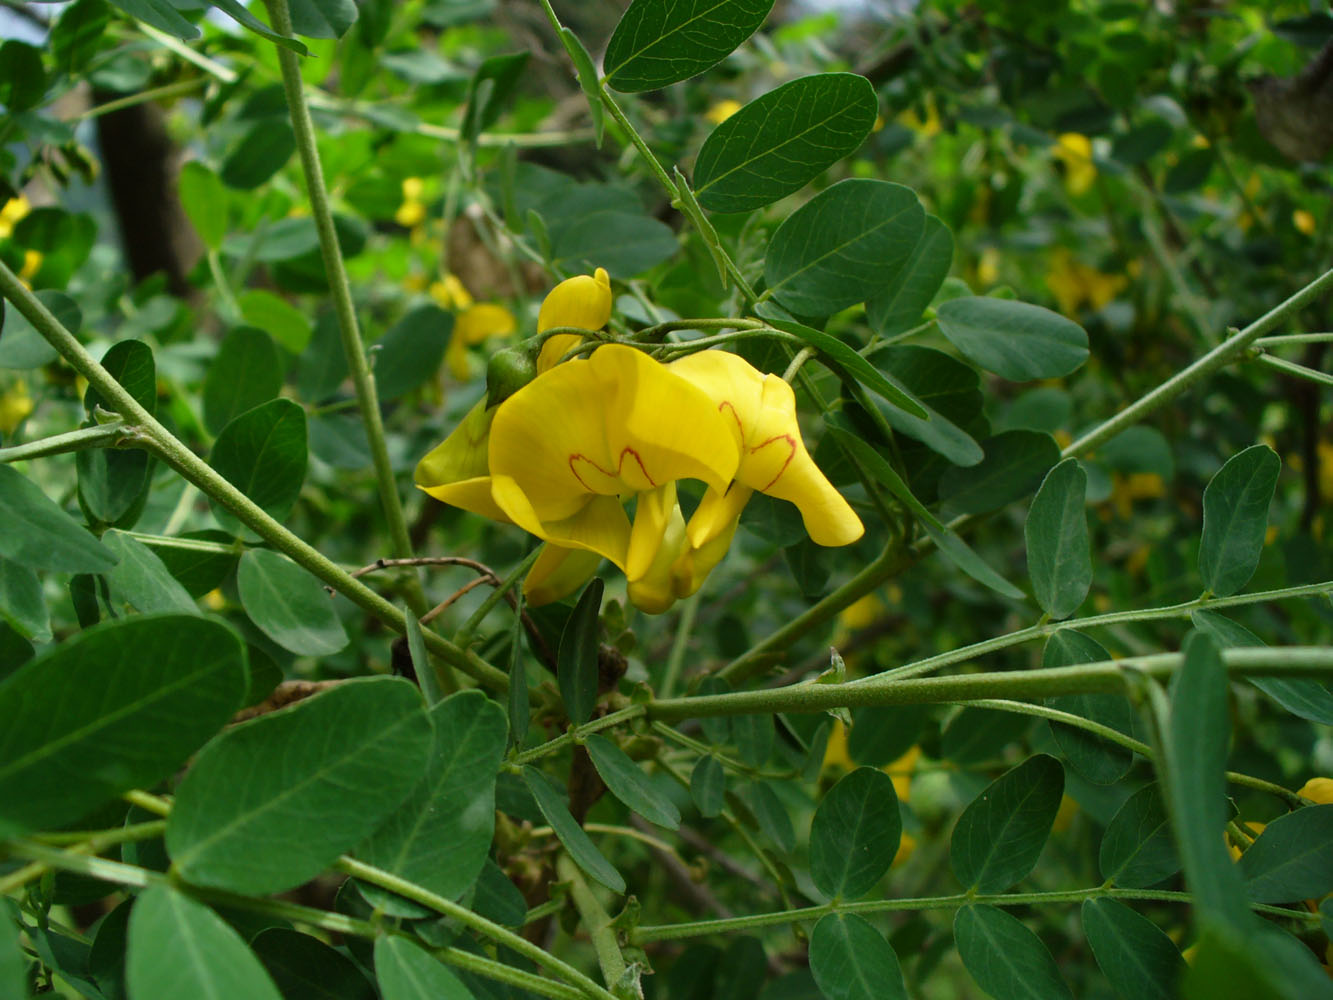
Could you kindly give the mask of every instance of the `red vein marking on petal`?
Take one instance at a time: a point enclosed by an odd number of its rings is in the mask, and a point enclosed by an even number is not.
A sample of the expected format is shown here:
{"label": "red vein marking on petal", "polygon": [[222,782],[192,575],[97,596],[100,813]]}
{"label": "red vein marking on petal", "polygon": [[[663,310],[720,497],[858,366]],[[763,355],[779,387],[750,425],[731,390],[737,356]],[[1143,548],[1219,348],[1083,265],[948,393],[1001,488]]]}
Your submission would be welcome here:
{"label": "red vein marking on petal", "polygon": [[620,454],[617,468],[614,473],[602,468],[598,463],[580,453],[570,454],[568,461],[570,470],[587,492],[596,493],[581,476],[574,462],[578,461],[586,462],[607,478],[620,479],[626,455],[632,455],[639,467],[645,479],[654,487],[658,485],[648,472],[640,455],[632,447],[626,446]]}
{"label": "red vein marking on petal", "polygon": [[730,400],[724,400],[718,404],[717,408],[720,413],[724,408],[729,409],[737,425],[739,434],[740,432],[742,444],[744,441],[744,428],[740,417],[734,405]]}
{"label": "red vein marking on petal", "polygon": [[796,451],[796,442],[790,434],[779,434],[750,449],[751,454],[755,454],[769,445],[779,441],[785,441],[789,448],[789,454],[776,474],[765,486],[761,488],[760,492],[767,492],[785,472],[794,456]]}

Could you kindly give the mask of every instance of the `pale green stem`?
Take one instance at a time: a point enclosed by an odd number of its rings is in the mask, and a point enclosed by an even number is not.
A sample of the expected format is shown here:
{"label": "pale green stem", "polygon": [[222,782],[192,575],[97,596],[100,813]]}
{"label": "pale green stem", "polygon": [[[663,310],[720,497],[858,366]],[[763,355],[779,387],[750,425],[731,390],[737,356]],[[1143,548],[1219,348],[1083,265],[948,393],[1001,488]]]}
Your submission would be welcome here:
{"label": "pale green stem", "polygon": [[[1040,705],[1001,699],[980,699],[965,703],[970,707],[987,708],[1042,718],[1074,727],[1098,736],[1135,752],[1150,760],[1155,760],[1155,752],[1151,747],[1114,729],[1077,715],[1053,709]],[[1225,776],[1230,783],[1247,787],[1276,796],[1295,808],[1305,804],[1300,796],[1284,787],[1244,773],[1228,771]]]}
{"label": "pale green stem", "polygon": [[206,255],[207,262],[217,290],[224,306],[224,312],[233,322],[240,322],[244,317],[230,280],[226,274],[222,264],[220,254],[215,250],[210,248]]}
{"label": "pale green stem", "polygon": [[1256,363],[1282,373],[1320,384],[1333,385],[1333,375],[1328,374],[1291,361],[1268,354],[1259,354],[1252,359]]}
{"label": "pale green stem", "polygon": [[1175,605],[1152,609],[1121,611],[1083,618],[1041,623],[949,651],[918,661],[849,682],[849,687],[919,676],[961,662],[1070,629],[1087,629],[1158,620],[1189,617],[1195,610],[1212,610],[1275,601],[1333,594],[1333,580],[1324,582],[1230,596],[1224,598],[1202,597]]}
{"label": "pale green stem", "polygon": [[1333,269],[1326,272],[1254,322],[1232,335],[1187,367],[1112,417],[1080,437],[1063,450],[1062,457],[1080,456],[1096,448],[1237,358],[1258,339],[1276,327],[1333,286]]}
{"label": "pale green stem", "polygon": [[647,705],[635,704],[569,729],[563,734],[538,746],[513,756],[508,763],[510,767],[516,770],[521,766],[556,752],[567,746],[583,740],[586,736],[644,716],[647,712]]}
{"label": "pale green stem", "polygon": [[1333,332],[1313,332],[1307,333],[1269,336],[1260,338],[1254,342],[1254,346],[1262,348],[1278,346],[1333,342]]}
{"label": "pale green stem", "polygon": [[68,432],[5,448],[0,448],[0,463],[11,463],[93,448],[115,447],[120,440],[127,437],[127,430],[122,421]]}
{"label": "pale green stem", "polygon": [[673,693],[681,672],[692,634],[693,626],[703,592],[701,588],[683,602],[658,692],[660,697],[670,697]]}
{"label": "pale green stem", "polygon": [[[675,848],[664,840],[631,827],[600,823],[586,822],[582,825],[584,832],[606,834],[636,840],[663,852],[679,856]],[[529,830],[526,835],[535,838],[547,838],[556,836],[555,830],[547,825]]]}
{"label": "pale green stem", "polygon": [[[360,582],[270,516],[175,437],[151,414],[146,411],[18,279],[0,260],[0,291],[79,374],[83,375],[109,405],[125,419],[128,430],[134,433],[175,471],[234,513],[242,523],[332,588],[348,597],[353,603],[401,634],[406,629],[402,611]],[[507,689],[507,675],[435,633],[423,630],[428,648],[465,673],[483,683],[501,690]]]}
{"label": "pale green stem", "polygon": [[577,865],[562,851],[556,860],[556,871],[559,879],[570,884],[570,892],[583,924],[590,936],[604,981],[609,989],[615,989],[625,972],[626,964],[618,946],[615,929],[611,925],[611,918],[587,883]]}
{"label": "pale green stem", "polygon": [[591,996],[604,1000],[617,1000],[612,994],[600,987],[586,975],[522,937],[450,900],[397,876],[344,855],[336,866],[342,872],[400,895],[451,918],[490,939],[509,948],[538,964],[557,972],[569,982],[580,987]]}
{"label": "pale green stem", "polygon": [[196,90],[205,85],[207,81],[201,78],[179,81],[129,95],[91,107],[68,120],[70,124],[92,119],[106,114],[153,101],[180,96]]}
{"label": "pale green stem", "polygon": [[163,548],[218,554],[237,555],[241,550],[238,544],[208,541],[204,539],[194,539],[152,534],[122,529],[122,533],[150,547]]}
{"label": "pale green stem", "polygon": [[796,378],[802,367],[815,353],[814,348],[807,345],[796,352],[782,376],[783,381],[790,383]]}
{"label": "pale green stem", "polygon": [[713,756],[725,767],[748,777],[764,780],[789,781],[795,776],[794,772],[767,772],[717,751],[713,746],[694,739],[680,732],[663,722],[654,722],[650,724],[654,732],[699,756]]}
{"label": "pale green stem", "polygon": [[[878,677],[851,684],[834,685],[805,683],[782,688],[659,700],[648,705],[649,719],[667,721],[718,715],[759,714],[781,712],[821,712],[833,708],[971,701],[990,698],[1043,698],[1057,695],[1100,692],[1124,693],[1131,675],[1166,679],[1177,671],[1182,661],[1181,653],[1165,653],[1065,667],[900,680]],[[1325,679],[1333,675],[1333,647],[1275,647],[1224,650],[1222,654],[1230,673],[1242,676],[1310,677]]]}
{"label": "pale green stem", "polygon": [[176,505],[162,530],[162,536],[173,536],[184,526],[190,515],[199,492],[194,485],[186,482],[177,501]]}
{"label": "pale green stem", "polygon": [[[329,284],[343,346],[370,449],[393,553],[400,558],[411,558],[412,548],[397,484],[390,461],[375,383],[364,349],[349,282],[333,220],[313,126],[300,72],[299,56],[280,45],[276,48],[298,152],[303,170],[313,218],[317,228],[325,274]],[[408,570],[405,596],[412,611],[420,618],[429,608],[416,569]],[[285,37],[293,37],[291,18],[287,0],[267,0],[275,33]]]}
{"label": "pale green stem", "polygon": [[[642,925],[630,933],[630,941],[636,944],[755,929],[798,921],[813,921],[832,913],[856,914],[860,915],[936,909],[954,909],[971,904],[999,906],[1028,906],[1064,903],[1079,903],[1088,899],[1104,898],[1189,904],[1193,902],[1192,894],[1169,890],[1123,889],[1101,886],[1088,889],[999,894],[961,893],[946,896],[890,899],[855,902],[832,902],[820,905],[745,916],[663,925]],[[1251,904],[1252,909],[1257,912],[1313,924],[1319,920],[1318,914],[1260,904]]]}

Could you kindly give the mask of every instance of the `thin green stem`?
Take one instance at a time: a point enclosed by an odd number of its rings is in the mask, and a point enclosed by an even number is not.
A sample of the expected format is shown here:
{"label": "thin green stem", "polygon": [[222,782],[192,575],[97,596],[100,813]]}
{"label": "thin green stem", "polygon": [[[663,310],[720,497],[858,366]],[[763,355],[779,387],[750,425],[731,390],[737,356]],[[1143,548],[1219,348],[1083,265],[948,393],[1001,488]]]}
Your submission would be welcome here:
{"label": "thin green stem", "polygon": [[733,330],[737,331],[746,330],[753,331],[765,329],[767,325],[763,320],[746,318],[717,317],[713,318],[680,319],[661,322],[637,331],[635,337],[644,341],[660,339],[670,332],[712,329]]}
{"label": "thin green stem", "polygon": [[800,372],[802,367],[815,353],[814,348],[807,345],[801,348],[794,356],[788,365],[782,376],[783,381],[792,382]]}
{"label": "thin green stem", "polygon": [[1333,376],[1297,363],[1265,353],[1261,353],[1251,359],[1256,363],[1284,374],[1320,384],[1333,385]]}
{"label": "thin green stem", "polygon": [[[956,909],[969,904],[983,904],[1002,907],[1070,903],[1080,903],[1088,899],[1105,898],[1190,904],[1194,900],[1190,893],[1167,890],[1123,889],[1099,886],[1087,889],[1003,894],[977,894],[961,893],[944,896],[876,900],[848,903],[833,902],[820,905],[752,915],[664,925],[641,925],[630,934],[631,942],[636,944],[755,929],[798,921],[813,921],[831,913],[852,913],[860,915],[938,909]],[[1260,904],[1251,904],[1253,911],[1313,924],[1319,920],[1318,914]]]}
{"label": "thin green stem", "polygon": [[[980,699],[965,703],[972,707],[987,708],[1042,718],[1074,727],[1098,736],[1139,754],[1149,760],[1156,760],[1153,748],[1114,729],[1077,715],[1035,704],[1001,699]],[[1244,773],[1228,771],[1225,776],[1230,783],[1247,787],[1276,796],[1295,808],[1304,804],[1299,795],[1284,787]]]}
{"label": "thin green stem", "polygon": [[[318,234],[325,274],[329,284],[343,346],[371,452],[379,493],[387,523],[392,551],[400,558],[410,558],[412,547],[401,500],[389,455],[374,379],[364,349],[349,282],[334,223],[319,156],[315,132],[301,76],[299,57],[286,47],[276,47],[296,143],[303,170],[313,218]],[[410,609],[420,618],[429,608],[416,569],[408,571],[405,596]],[[288,0],[267,0],[275,33],[285,37],[293,37]]]}
{"label": "thin green stem", "polygon": [[168,84],[115,99],[89,108],[69,120],[71,124],[92,119],[106,114],[153,101],[181,96],[203,87],[208,81],[200,77]]}
{"label": "thin green stem", "polygon": [[767,772],[721,753],[714,747],[680,732],[663,722],[654,722],[650,724],[655,733],[699,756],[713,756],[724,766],[738,773],[755,779],[785,781],[794,778],[793,772]]}
{"label": "thin green stem", "polygon": [[472,637],[481,623],[490,612],[520,580],[536,561],[543,548],[539,545],[534,548],[485,598],[473,613],[455,633],[455,640],[458,645],[465,649],[470,645]]}
{"label": "thin green stem", "polygon": [[1333,332],[1312,332],[1310,333],[1279,335],[1262,337],[1255,341],[1253,346],[1263,348],[1278,346],[1333,342]]}
{"label": "thin green stem", "polygon": [[150,547],[159,548],[166,548],[207,553],[234,555],[239,553],[242,548],[239,544],[208,541],[204,539],[194,539],[154,534],[120,529],[122,533]]}
{"label": "thin green stem", "polygon": [[114,422],[55,435],[22,444],[0,449],[0,464],[22,461],[93,448],[116,447],[122,440],[132,440],[134,432],[118,419]]}
{"label": "thin green stem", "polygon": [[1156,410],[1199,382],[1233,361],[1257,340],[1333,287],[1333,269],[1326,272],[1251,324],[1230,336],[1193,363],[1075,441],[1063,450],[1062,457],[1079,456],[1091,451]]}
{"label": "thin green stem", "polygon": [[586,993],[601,1000],[617,1000],[613,995],[585,975],[526,939],[454,902],[402,878],[352,858],[344,856],[338,863],[337,868],[344,873],[398,894],[451,918],[490,939],[509,948],[538,964],[557,972],[569,982],[581,987]]}
{"label": "thin green stem", "polygon": [[579,741],[587,736],[643,716],[647,713],[647,705],[635,704],[569,729],[563,734],[536,747],[515,755],[509,762],[510,767],[516,768],[556,752],[567,746]]}
{"label": "thin green stem", "polygon": [[[968,702],[990,698],[1032,698],[1093,692],[1125,693],[1130,674],[1159,678],[1169,677],[1180,668],[1181,653],[1165,653],[1066,667],[899,680],[878,677],[853,684],[834,685],[805,683],[774,689],[659,700],[648,705],[648,719],[670,721],[719,715],[758,714],[780,712],[818,713],[829,709],[902,704],[932,704],[944,702]],[[1327,678],[1333,675],[1333,648],[1296,646],[1226,650],[1222,653],[1229,672],[1243,676],[1262,676]]]}
{"label": "thin green stem", "polygon": [[701,588],[683,602],[667,660],[659,687],[659,697],[670,697],[673,693],[680,676],[692,633],[694,623],[703,592]]}
{"label": "thin green stem", "polygon": [[[270,516],[187,447],[136,401],[7,267],[0,260],[0,291],[78,373],[84,376],[113,410],[121,414],[160,458],[185,479],[232,511],[242,523],[338,592],[394,630],[403,634],[406,626],[402,612]],[[435,633],[423,630],[428,648],[474,679],[502,691],[507,688],[507,676],[472,652],[464,650]]]}
{"label": "thin green stem", "polygon": [[1087,629],[1158,620],[1188,617],[1196,610],[1209,610],[1282,600],[1333,594],[1333,580],[1324,582],[1230,596],[1225,598],[1205,597],[1161,608],[1112,612],[1101,615],[1055,622],[1049,621],[975,643],[863,678],[848,682],[853,686],[915,677],[994,652],[1070,629]]}
{"label": "thin green stem", "polygon": [[557,876],[563,881],[569,883],[571,895],[582,921],[590,936],[604,981],[609,989],[615,990],[625,973],[626,964],[619,948],[611,917],[588,885],[577,865],[562,851],[556,861]]}

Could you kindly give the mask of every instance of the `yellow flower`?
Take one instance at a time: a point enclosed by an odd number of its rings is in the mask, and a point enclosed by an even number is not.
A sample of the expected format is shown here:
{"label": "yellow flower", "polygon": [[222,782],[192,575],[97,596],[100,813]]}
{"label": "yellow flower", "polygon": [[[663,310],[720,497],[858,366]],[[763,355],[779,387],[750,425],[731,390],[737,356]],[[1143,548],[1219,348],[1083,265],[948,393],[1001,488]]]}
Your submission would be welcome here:
{"label": "yellow flower", "polygon": [[[656,555],[675,503],[664,488],[679,478],[695,478],[722,492],[736,470],[739,455],[724,418],[704,393],[640,351],[615,344],[602,346],[586,360],[580,359],[552,368],[510,396],[496,411],[491,428],[489,454],[492,497],[509,518],[534,535],[558,545],[598,552],[624,570],[632,582],[646,573]],[[645,526],[633,532],[621,504],[621,494],[645,494],[664,491],[639,503],[635,518]]]}
{"label": "yellow flower", "polygon": [[1301,797],[1308,799],[1317,804],[1333,804],[1333,779],[1325,777],[1315,777],[1306,782],[1298,792]]}
{"label": "yellow flower", "polygon": [[1292,222],[1294,227],[1303,234],[1309,236],[1314,235],[1317,227],[1316,219],[1312,213],[1304,209],[1296,209],[1292,215]]}
{"label": "yellow flower", "polygon": [[419,201],[424,191],[424,184],[420,177],[409,177],[402,180],[401,187],[404,201]]}
{"label": "yellow flower", "polygon": [[9,200],[0,208],[0,238],[8,238],[12,233],[14,225],[31,211],[31,206],[26,197],[21,194],[17,197]]}
{"label": "yellow flower", "polygon": [[35,250],[29,249],[25,251],[23,264],[18,274],[19,279],[25,283],[33,277],[39,270],[43,261],[43,254]]}
{"label": "yellow flower", "polygon": [[985,247],[980,253],[977,265],[977,281],[983,287],[990,287],[999,281],[1001,257],[997,249],[993,247]]}
{"label": "yellow flower", "polygon": [[[609,276],[605,269],[598,267],[592,276],[582,275],[569,278],[556,285],[543,301],[537,321],[537,334],[559,327],[567,327],[595,331],[599,330],[608,322],[611,313],[612,299]],[[584,338],[573,334],[560,334],[551,337],[543,344],[537,362],[538,374],[549,370],[559,362],[563,355],[580,344]]]}
{"label": "yellow flower", "polygon": [[720,124],[741,109],[741,103],[733,99],[724,99],[713,104],[705,114],[707,120],[715,124]]}
{"label": "yellow flower", "polygon": [[19,378],[0,395],[0,433],[7,434],[11,433],[32,413],[34,406],[25,381]]}
{"label": "yellow flower", "polygon": [[1046,278],[1047,286],[1058,302],[1060,311],[1073,318],[1084,303],[1094,311],[1102,309],[1128,284],[1127,277],[1120,275],[1108,275],[1075,260],[1068,248],[1060,247],[1053,252]]}
{"label": "yellow flower", "polygon": [[416,201],[404,201],[396,211],[394,217],[395,222],[404,227],[410,229],[420,225],[426,218],[426,207],[423,203]]}
{"label": "yellow flower", "polygon": [[1158,473],[1132,473],[1127,475],[1117,472],[1112,474],[1112,487],[1110,500],[1121,519],[1127,520],[1131,518],[1133,503],[1138,500],[1159,498],[1165,496],[1165,483]]}
{"label": "yellow flower", "polygon": [[484,396],[468,413],[449,437],[420,460],[415,471],[415,484],[430,496],[456,507],[508,524],[509,518],[492,498],[488,460],[489,434],[496,410],[487,408]]}
{"label": "yellow flower", "polygon": [[915,109],[909,108],[898,115],[898,121],[902,124],[916,132],[923,138],[930,138],[938,134],[941,130],[941,122],[935,102],[931,97],[927,96],[924,102],[924,115],[918,115]]}
{"label": "yellow flower", "polygon": [[465,309],[473,305],[473,298],[459,278],[451,273],[447,273],[443,278],[431,284],[428,291],[433,300],[444,309]]}
{"label": "yellow flower", "polygon": [[741,457],[731,484],[707,490],[688,524],[688,538],[697,560],[692,573],[700,581],[716,561],[701,568],[698,552],[722,536],[730,540],[745,504],[755,490],[796,504],[811,540],[822,546],[842,546],[858,540],[865,531],[857,515],[818,469],[805,448],[796,417],[795,396],[790,386],[776,375],[762,374],[737,355],[711,350],[693,354],[669,364],[670,370],[702,389],[723,416]]}
{"label": "yellow flower", "polygon": [[1092,161],[1092,145],[1087,136],[1072,132],[1059,135],[1054,151],[1054,156],[1065,164],[1065,186],[1070,195],[1077,197],[1088,191],[1094,183],[1097,173],[1096,168]]}
{"label": "yellow flower", "polygon": [[524,596],[529,605],[538,606],[559,600],[579,590],[593,574],[603,559],[600,554],[586,550],[566,548],[546,542],[524,581]]}
{"label": "yellow flower", "polygon": [[456,318],[450,342],[446,352],[446,360],[453,376],[461,382],[470,377],[467,354],[467,347],[478,345],[491,338],[511,336],[517,328],[516,320],[509,310],[499,305],[484,303],[468,307]]}

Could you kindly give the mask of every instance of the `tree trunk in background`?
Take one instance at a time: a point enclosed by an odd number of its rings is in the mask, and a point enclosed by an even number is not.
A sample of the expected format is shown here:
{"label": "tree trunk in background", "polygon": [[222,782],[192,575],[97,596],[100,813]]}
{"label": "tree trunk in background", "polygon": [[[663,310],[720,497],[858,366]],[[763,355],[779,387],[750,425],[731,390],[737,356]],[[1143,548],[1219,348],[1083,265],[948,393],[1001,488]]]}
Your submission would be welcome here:
{"label": "tree trunk in background", "polygon": [[[99,145],[106,179],[117,218],[124,252],[136,283],[162,271],[171,294],[188,298],[192,289],[185,277],[202,254],[202,245],[184,213],[176,191],[179,157],[167,133],[162,108],[149,102],[102,115],[97,120]],[[123,95],[99,91],[93,93],[96,105]]]}

